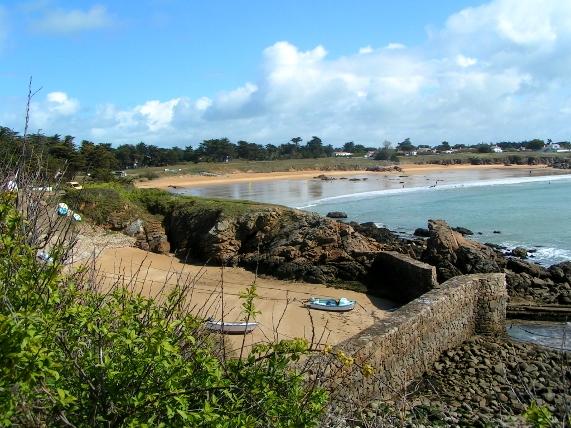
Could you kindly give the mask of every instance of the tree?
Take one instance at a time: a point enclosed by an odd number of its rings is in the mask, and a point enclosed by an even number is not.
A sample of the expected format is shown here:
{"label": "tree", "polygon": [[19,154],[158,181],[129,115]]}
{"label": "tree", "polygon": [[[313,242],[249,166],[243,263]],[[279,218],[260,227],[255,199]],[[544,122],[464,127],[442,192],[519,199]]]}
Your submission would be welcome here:
{"label": "tree", "polygon": [[310,157],[317,158],[323,156],[324,153],[323,148],[322,141],[318,136],[313,136],[311,140],[307,142],[307,143],[303,151],[304,157]]}
{"label": "tree", "polygon": [[290,141],[294,143],[296,147],[299,147],[299,143],[303,140],[302,139],[301,137],[295,137],[290,140]]}
{"label": "tree", "polygon": [[440,152],[448,151],[451,149],[450,145],[447,141],[443,141],[440,145],[438,145],[435,149]]}
{"label": "tree", "polygon": [[266,159],[269,160],[274,160],[278,158],[279,156],[280,151],[278,147],[272,144],[267,144],[265,147]]}
{"label": "tree", "polygon": [[241,140],[237,142],[237,147],[236,151],[239,158],[249,160],[260,160],[264,159],[265,151],[264,147],[260,145]]}
{"label": "tree", "polygon": [[475,146],[475,147],[478,153],[491,153],[492,151],[492,146],[489,144],[482,143]]}
{"label": "tree", "polygon": [[221,138],[217,139],[204,140],[197,150],[198,154],[202,157],[207,161],[214,161],[221,162],[229,160],[231,158],[235,157],[236,151],[235,145],[230,142],[228,138]]}
{"label": "tree", "polygon": [[355,146],[354,142],[350,141],[351,142],[346,142],[343,146],[342,150],[345,152],[352,153],[355,151]]}
{"label": "tree", "polygon": [[544,148],[545,144],[543,140],[538,139],[534,139],[532,140],[527,142],[525,146],[527,149],[535,151],[538,151]]}
{"label": "tree", "polygon": [[397,149],[398,151],[405,152],[411,152],[417,149],[416,148],[412,143],[411,144],[410,138],[406,138],[405,140],[398,144]]}
{"label": "tree", "polygon": [[377,160],[390,160],[394,157],[396,157],[396,155],[395,151],[392,147],[392,143],[390,141],[386,140],[382,143],[382,148],[379,148],[375,154],[374,159]]}

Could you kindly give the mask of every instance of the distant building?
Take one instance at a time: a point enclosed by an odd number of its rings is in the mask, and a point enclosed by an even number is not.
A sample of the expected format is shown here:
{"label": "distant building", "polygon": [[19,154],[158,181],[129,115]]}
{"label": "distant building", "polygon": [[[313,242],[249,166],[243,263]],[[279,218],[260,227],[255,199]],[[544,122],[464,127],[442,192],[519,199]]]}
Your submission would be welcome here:
{"label": "distant building", "polygon": [[337,157],[352,157],[353,155],[353,153],[340,151],[336,151],[335,153],[334,151],[334,156]]}
{"label": "distant building", "polygon": [[557,152],[561,150],[561,148],[560,144],[556,143],[548,143],[544,146],[543,151],[548,152]]}
{"label": "distant building", "polygon": [[497,153],[502,153],[503,151],[500,147],[496,146],[494,146],[491,148],[492,152]]}
{"label": "distant building", "polygon": [[420,147],[417,149],[417,153],[420,154],[434,153],[434,150],[432,148],[428,147]]}

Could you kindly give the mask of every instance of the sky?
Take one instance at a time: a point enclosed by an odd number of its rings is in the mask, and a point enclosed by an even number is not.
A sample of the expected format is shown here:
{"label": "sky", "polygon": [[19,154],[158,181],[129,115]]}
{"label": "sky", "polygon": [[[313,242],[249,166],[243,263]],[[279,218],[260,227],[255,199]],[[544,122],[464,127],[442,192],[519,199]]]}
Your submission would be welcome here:
{"label": "sky", "polygon": [[142,141],[164,147],[198,145],[203,139],[228,137],[231,141],[244,140],[260,144],[282,144],[299,135],[305,140],[317,135],[327,144],[339,146],[348,141],[375,147],[387,139],[395,144],[409,137],[414,144],[436,145],[445,140],[453,144],[527,140],[535,138],[571,141],[571,0],[414,1],[362,0],[207,0],[69,1],[54,0],[4,1],[0,3],[0,124],[23,133],[29,80],[32,75],[34,96],[30,108],[30,132],[66,135],[116,145]]}

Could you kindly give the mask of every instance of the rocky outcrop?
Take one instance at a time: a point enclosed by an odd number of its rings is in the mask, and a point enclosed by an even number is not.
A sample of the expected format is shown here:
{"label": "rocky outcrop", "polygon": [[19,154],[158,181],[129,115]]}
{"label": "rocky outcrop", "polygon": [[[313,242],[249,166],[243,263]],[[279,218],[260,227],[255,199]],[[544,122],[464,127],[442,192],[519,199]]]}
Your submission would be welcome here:
{"label": "rocky outcrop", "polygon": [[430,235],[430,231],[426,228],[418,228],[413,232],[414,236],[423,237],[429,237]]}
{"label": "rocky outcrop", "polygon": [[342,280],[363,280],[375,256],[383,247],[377,242],[358,233],[349,225],[337,222],[315,214],[278,207],[266,207],[234,217],[227,217],[221,211],[199,212],[187,212],[183,209],[173,211],[165,220],[170,242],[181,258],[195,257],[205,260],[243,266],[250,269],[257,269],[259,273],[267,273],[282,279],[297,279],[317,283],[324,283]]}
{"label": "rocky outcrop", "polygon": [[467,235],[471,235],[475,234],[471,230],[464,227],[453,227],[452,230],[453,230],[463,235],[463,236]]}
{"label": "rocky outcrop", "polygon": [[373,222],[368,222],[359,224],[355,222],[348,223],[358,232],[365,236],[373,239],[382,245],[385,250],[398,252],[409,256],[420,261],[420,257],[426,246],[423,240],[419,240],[405,239],[400,237],[395,233],[385,227],[379,227]]}
{"label": "rocky outcrop", "polygon": [[336,219],[344,219],[348,217],[347,213],[346,212],[338,211],[333,211],[327,213],[326,217]]}
{"label": "rocky outcrop", "polygon": [[162,254],[168,254],[170,251],[170,245],[161,222],[157,220],[143,220],[139,218],[126,226],[122,231],[127,235],[136,238],[135,246],[144,250]]}
{"label": "rocky outcrop", "polygon": [[515,258],[510,258],[507,263],[506,272],[507,285],[510,295],[513,299],[544,304],[571,304],[571,262],[565,262],[554,265],[547,269],[539,265]]}
{"label": "rocky outcrop", "polygon": [[503,272],[503,267],[505,264],[505,259],[498,253],[489,247],[464,238],[462,234],[453,230],[443,220],[429,220],[428,225],[430,235],[427,241],[427,245],[426,249],[422,255],[422,261],[436,266],[439,281],[442,282],[458,275],[476,273],[486,273]]}
{"label": "rocky outcrop", "polygon": [[[490,244],[483,245],[465,238],[459,233],[451,229],[443,220],[429,220],[429,227],[430,236],[426,243],[426,248],[421,257],[422,261],[436,266],[439,282],[463,274],[476,273],[505,272],[508,292],[512,301],[545,304],[571,304],[571,262],[566,262],[555,265],[547,269],[540,265],[520,259],[528,252],[522,248],[517,248],[508,253],[501,247]],[[506,253],[507,257],[502,253],[502,249]]]}

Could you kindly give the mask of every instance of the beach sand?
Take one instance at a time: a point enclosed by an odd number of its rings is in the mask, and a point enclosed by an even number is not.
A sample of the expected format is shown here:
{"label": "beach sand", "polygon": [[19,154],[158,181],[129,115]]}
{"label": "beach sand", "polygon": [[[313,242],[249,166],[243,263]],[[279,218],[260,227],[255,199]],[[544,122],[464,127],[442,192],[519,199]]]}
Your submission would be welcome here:
{"label": "beach sand", "polygon": [[417,175],[444,172],[457,170],[462,171],[505,170],[554,170],[544,165],[529,166],[525,165],[514,165],[510,166],[498,165],[475,165],[467,164],[443,166],[439,165],[427,165],[405,164],[400,166],[403,171],[381,172],[357,171],[328,171],[314,170],[274,172],[268,173],[239,172],[215,176],[190,175],[170,176],[161,177],[153,180],[136,182],[135,185],[140,188],[157,188],[164,189],[170,187],[185,187],[185,188],[253,182],[279,180],[291,180],[310,179],[321,174],[334,177],[361,175],[377,176],[382,175]]}
{"label": "beach sand", "polygon": [[[318,340],[331,344],[336,344],[348,339],[373,324],[377,320],[388,317],[395,306],[390,302],[360,293],[330,288],[325,286],[300,282],[284,281],[263,277],[256,280],[259,297],[255,305],[261,313],[256,320],[261,324],[254,333],[246,337],[246,344],[250,346],[258,341],[299,337]],[[166,282],[167,288],[173,286],[179,281],[189,281],[195,278],[191,300],[192,312],[204,318],[211,316],[218,320],[222,317],[221,268],[182,263],[173,256],[154,254],[130,247],[104,249],[96,263],[109,282],[121,276],[128,280],[137,275],[137,286],[148,296],[156,296]],[[330,171],[300,171],[265,173],[237,173],[218,176],[205,176],[195,175],[162,177],[151,181],[136,183],[139,188],[198,188],[214,186],[222,188],[226,185],[241,185],[253,182],[308,180],[320,174],[337,177],[374,176],[388,180],[396,180],[397,186],[401,177],[410,176],[409,181],[421,182],[442,173],[458,171],[463,181],[484,174],[495,175],[494,170],[500,175],[509,174],[510,169],[519,175],[527,175],[527,170],[533,170],[533,175],[549,175],[557,172],[544,166],[460,165],[449,166],[401,164],[402,172]],[[240,321],[244,318],[240,312],[241,302],[238,295],[255,279],[253,273],[240,268],[224,268],[224,320],[229,321]],[[308,311],[301,302],[313,296],[344,297],[357,300],[358,304],[353,311],[345,313],[335,313],[320,311]],[[241,344],[242,336],[230,336],[230,343],[237,349]]]}
{"label": "beach sand", "polygon": [[[390,309],[396,307],[391,302],[356,292],[329,288],[325,286],[300,282],[282,281],[260,276],[256,281],[258,298],[255,302],[255,307],[262,313],[256,318],[260,326],[251,334],[246,336],[246,344],[250,346],[258,341],[304,337],[310,340],[315,333],[314,340],[334,344],[340,343],[373,324],[377,320],[387,317]],[[222,307],[221,268],[196,264],[184,264],[172,256],[149,253],[133,247],[103,249],[97,260],[97,269],[107,284],[118,279],[122,282],[134,281],[136,291],[141,290],[144,295],[154,297],[161,292],[165,283],[167,289],[179,283],[193,283],[192,290],[189,295],[191,312],[204,318],[211,316],[220,321]],[[240,268],[225,268],[223,272],[224,284],[224,312],[226,321],[243,321],[239,296],[254,279],[253,273]],[[354,310],[346,313],[336,313],[314,310],[310,312],[303,306],[302,302],[312,296],[329,296],[337,298],[344,297],[358,302]],[[230,343],[237,348],[241,345],[242,336],[229,336]]]}

